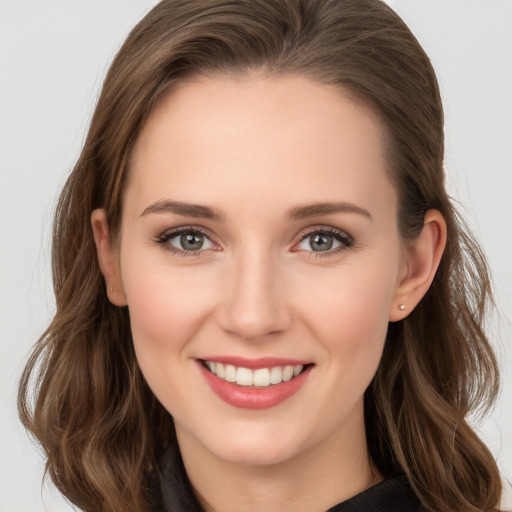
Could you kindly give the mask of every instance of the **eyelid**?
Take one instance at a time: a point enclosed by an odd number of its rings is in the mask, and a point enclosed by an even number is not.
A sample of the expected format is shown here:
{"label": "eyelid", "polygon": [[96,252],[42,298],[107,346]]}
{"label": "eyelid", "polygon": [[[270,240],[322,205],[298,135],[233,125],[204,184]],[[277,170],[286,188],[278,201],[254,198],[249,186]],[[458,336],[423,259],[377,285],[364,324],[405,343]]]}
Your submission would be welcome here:
{"label": "eyelid", "polygon": [[[193,256],[197,257],[204,256],[207,251],[214,250],[219,250],[220,248],[219,244],[215,241],[215,238],[210,231],[199,226],[189,225],[185,225],[167,229],[155,237],[155,243],[162,246],[166,250],[171,253],[178,256]],[[194,251],[186,251],[168,244],[169,240],[178,236],[181,234],[195,232],[200,234],[209,240],[216,248],[211,248]]]}
{"label": "eyelid", "polygon": [[[315,225],[307,228],[298,235],[293,243],[291,251],[294,252],[299,252],[308,253],[308,257],[326,257],[336,255],[350,248],[354,245],[354,240],[352,236],[345,231],[328,225]],[[334,237],[341,245],[333,250],[323,251],[310,251],[295,249],[298,245],[307,238],[316,234],[327,234]]]}

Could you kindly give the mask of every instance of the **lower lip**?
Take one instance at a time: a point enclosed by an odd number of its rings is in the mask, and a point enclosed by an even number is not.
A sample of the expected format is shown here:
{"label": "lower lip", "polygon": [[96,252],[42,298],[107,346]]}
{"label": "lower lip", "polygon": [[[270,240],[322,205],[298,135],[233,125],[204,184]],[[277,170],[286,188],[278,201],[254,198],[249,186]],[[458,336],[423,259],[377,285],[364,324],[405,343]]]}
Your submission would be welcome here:
{"label": "lower lip", "polygon": [[273,407],[284,401],[293,395],[302,387],[310,373],[312,366],[308,366],[297,376],[288,381],[266,387],[256,388],[239,386],[235,383],[228,382],[216,376],[203,366],[202,362],[198,361],[199,368],[208,384],[215,394],[225,402],[235,407],[247,409],[265,409]]}

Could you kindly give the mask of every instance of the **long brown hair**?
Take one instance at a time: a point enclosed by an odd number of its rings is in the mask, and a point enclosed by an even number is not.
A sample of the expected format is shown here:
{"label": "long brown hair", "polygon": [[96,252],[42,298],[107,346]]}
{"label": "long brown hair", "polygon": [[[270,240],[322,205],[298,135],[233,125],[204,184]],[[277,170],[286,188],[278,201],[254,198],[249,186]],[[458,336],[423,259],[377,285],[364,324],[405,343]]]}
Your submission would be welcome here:
{"label": "long brown hair", "polygon": [[[114,238],[120,229],[123,190],[129,171],[130,152],[145,120],[164,93],[195,75],[242,74],[255,70],[271,76],[300,75],[325,84],[333,84],[374,111],[385,131],[388,172],[399,194],[399,229],[405,240],[419,235],[427,209],[439,209],[448,224],[448,243],[432,286],[415,310],[404,320],[390,325],[381,364],[365,396],[366,429],[371,456],[383,475],[404,471],[427,511],[497,511],[501,490],[499,472],[490,452],[467,423],[468,413],[490,406],[498,391],[497,362],[482,327],[491,295],[485,257],[452,206],[444,188],[443,153],[443,113],[437,81],[429,59],[402,20],[384,2],[374,0],[163,0],[134,28],[117,55],[107,75],[82,152],[64,188],[55,214],[52,267],[57,309],[55,317],[34,348],[20,383],[19,408],[23,423],[42,445],[47,457],[47,472],[63,494],[84,511],[148,512],[152,499],[151,484],[164,450],[177,448],[172,419],[149,389],[140,372],[133,349],[127,309],[110,304],[97,260],[90,223],[92,209],[104,207]],[[181,468],[176,467],[176,502],[190,494]]]}

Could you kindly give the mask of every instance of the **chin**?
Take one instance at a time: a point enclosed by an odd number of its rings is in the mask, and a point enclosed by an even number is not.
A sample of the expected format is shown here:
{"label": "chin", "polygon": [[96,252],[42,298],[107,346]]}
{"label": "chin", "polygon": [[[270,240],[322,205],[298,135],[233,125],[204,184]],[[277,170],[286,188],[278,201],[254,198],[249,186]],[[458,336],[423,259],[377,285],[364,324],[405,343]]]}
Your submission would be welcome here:
{"label": "chin", "polygon": [[270,425],[260,425],[256,428],[246,425],[239,425],[235,428],[223,430],[220,436],[215,436],[215,442],[208,447],[217,457],[235,464],[250,465],[271,465],[283,463],[294,458],[306,449],[312,443],[312,435],[307,436],[296,428],[287,430],[286,426]]}
{"label": "chin", "polygon": [[284,446],[279,442],[280,446],[275,445],[278,443],[264,443],[256,441],[249,445],[245,444],[241,445],[232,442],[230,446],[224,446],[219,450],[212,450],[218,457],[230,463],[251,466],[266,466],[280,464],[292,459],[298,452],[292,448]]}

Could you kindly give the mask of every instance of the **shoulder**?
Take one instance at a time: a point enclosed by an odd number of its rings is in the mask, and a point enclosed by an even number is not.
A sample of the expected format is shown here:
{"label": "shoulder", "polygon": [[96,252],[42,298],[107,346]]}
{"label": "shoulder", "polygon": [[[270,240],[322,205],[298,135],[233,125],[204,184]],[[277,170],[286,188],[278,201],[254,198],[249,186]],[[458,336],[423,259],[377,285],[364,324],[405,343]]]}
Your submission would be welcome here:
{"label": "shoulder", "polygon": [[377,484],[349,499],[331,508],[328,512],[421,512],[421,503],[411,488],[405,474],[394,478],[387,479]]}

